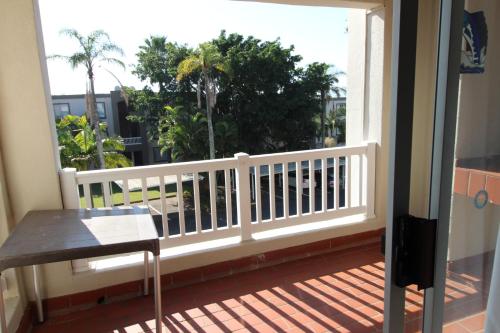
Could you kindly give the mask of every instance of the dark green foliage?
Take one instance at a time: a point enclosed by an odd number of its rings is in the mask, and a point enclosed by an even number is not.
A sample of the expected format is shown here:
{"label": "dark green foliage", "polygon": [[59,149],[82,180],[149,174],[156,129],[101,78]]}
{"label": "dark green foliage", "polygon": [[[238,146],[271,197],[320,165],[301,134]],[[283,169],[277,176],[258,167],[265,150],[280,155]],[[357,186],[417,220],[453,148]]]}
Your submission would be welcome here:
{"label": "dark green foliage", "polygon": [[[213,73],[213,80],[217,83],[216,102],[212,112],[215,141],[216,157],[227,157],[241,151],[254,154],[305,149],[309,149],[318,130],[314,117],[321,114],[319,91],[323,77],[312,75],[312,70],[299,67],[301,56],[294,53],[294,47],[284,48],[279,41],[261,41],[253,37],[244,37],[238,34],[227,34],[223,31],[212,43],[223,57],[226,70]],[[130,92],[133,115],[130,119],[147,124],[149,140],[157,140],[163,150],[171,149],[174,160],[194,160],[208,157],[208,140],[206,112],[205,86],[198,72],[182,77],[181,81],[175,81],[180,61],[194,55],[193,51],[182,45],[167,42],[165,37],[150,37],[141,48],[135,72],[142,80],[159,87],[158,93],[149,88]],[[197,87],[201,87],[200,108],[197,102]]]}

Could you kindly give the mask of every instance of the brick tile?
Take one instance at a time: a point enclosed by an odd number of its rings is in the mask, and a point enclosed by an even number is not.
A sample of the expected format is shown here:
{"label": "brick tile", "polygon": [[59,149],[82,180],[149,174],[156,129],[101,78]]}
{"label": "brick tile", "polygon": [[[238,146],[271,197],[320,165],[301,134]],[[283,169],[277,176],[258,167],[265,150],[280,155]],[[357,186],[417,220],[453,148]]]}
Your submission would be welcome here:
{"label": "brick tile", "polygon": [[[381,332],[383,320],[384,266],[383,260],[378,253],[378,246],[370,244],[348,249],[343,248],[328,254],[306,258],[253,271],[245,272],[181,287],[172,287],[164,292],[164,326],[171,332],[253,332],[285,332],[289,333],[308,332]],[[140,297],[97,306],[89,309],[51,317],[42,325],[38,325],[33,329],[33,333],[56,332],[120,332],[148,332],[154,328],[154,310],[152,297]],[[481,320],[467,315],[484,311],[483,290],[485,285],[477,271],[484,269],[476,259],[468,259],[462,266],[455,263],[449,267],[455,268],[447,284],[447,320],[455,321],[464,318],[460,323],[449,323],[444,332],[453,332],[452,328],[465,328],[465,324],[475,329]],[[422,314],[421,305],[422,294],[412,287],[407,294],[407,332],[418,332]],[[239,265],[243,267],[254,259],[236,264],[227,263],[204,270],[192,270],[174,273],[166,278],[175,280],[175,285],[209,272],[215,272]],[[106,288],[107,295],[141,289],[142,280],[127,285]],[[84,295],[70,296],[81,302],[93,301],[102,291],[94,291]],[[61,307],[71,306],[70,297],[52,300],[52,302],[61,302]],[[334,244],[357,241],[356,237],[344,236]],[[372,236],[381,231],[373,231],[368,235]]]}
{"label": "brick tile", "polygon": [[454,193],[460,194],[463,195],[467,195],[468,192],[469,176],[470,173],[468,169],[458,168],[455,169],[454,186]]}
{"label": "brick tile", "polygon": [[486,190],[487,190],[490,202],[496,205],[500,205],[500,175],[498,176],[489,176],[487,177],[486,186]]}
{"label": "brick tile", "polygon": [[443,333],[469,333],[469,331],[458,323],[451,323],[453,324],[445,325],[443,328]]}
{"label": "brick tile", "polygon": [[[136,293],[137,294],[142,291],[143,287],[143,284],[138,281],[134,281],[126,283],[125,283],[108,287],[105,288],[105,293],[107,297],[123,296],[123,295]],[[150,284],[151,288],[154,284]],[[153,291],[152,289],[151,292]]]}
{"label": "brick tile", "polygon": [[70,305],[72,306],[88,304],[97,304],[100,299],[105,297],[106,293],[106,288],[101,288],[103,289],[99,289],[80,293],[76,294],[70,295]]}
{"label": "brick tile", "polygon": [[475,171],[471,171],[470,174],[469,182],[468,195],[470,197],[475,197],[478,191],[483,190],[485,187],[486,181],[486,177],[484,173],[477,172]]}
{"label": "brick tile", "polygon": [[172,284],[177,285],[183,285],[191,283],[201,282],[202,280],[202,270],[199,268],[194,268],[196,269],[191,269],[178,272],[172,273]]}
{"label": "brick tile", "polygon": [[50,298],[43,301],[44,310],[48,313],[59,310],[68,308],[70,305],[70,300],[69,296],[62,296],[60,297]]}
{"label": "brick tile", "polygon": [[469,317],[458,322],[461,325],[473,332],[484,329],[485,317],[485,312]]}

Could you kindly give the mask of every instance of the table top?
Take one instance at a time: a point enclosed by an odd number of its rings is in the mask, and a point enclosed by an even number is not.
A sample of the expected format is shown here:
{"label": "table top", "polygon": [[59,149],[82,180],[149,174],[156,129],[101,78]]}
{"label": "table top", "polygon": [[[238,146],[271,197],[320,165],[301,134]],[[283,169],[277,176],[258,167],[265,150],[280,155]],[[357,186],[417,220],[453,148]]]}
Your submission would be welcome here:
{"label": "table top", "polygon": [[159,243],[158,234],[148,208],[144,206],[137,206],[133,207],[119,207],[100,209],[78,209],[30,211],[18,224],[8,238],[0,248],[0,272],[8,268],[53,262],[78,259],[139,251],[151,251],[155,255],[159,255]]}

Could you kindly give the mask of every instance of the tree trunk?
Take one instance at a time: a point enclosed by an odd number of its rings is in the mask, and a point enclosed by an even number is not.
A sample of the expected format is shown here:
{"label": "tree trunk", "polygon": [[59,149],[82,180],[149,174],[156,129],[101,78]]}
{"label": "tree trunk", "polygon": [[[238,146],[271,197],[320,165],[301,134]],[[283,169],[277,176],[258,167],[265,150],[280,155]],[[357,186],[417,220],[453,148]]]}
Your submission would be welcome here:
{"label": "tree trunk", "polygon": [[207,77],[205,80],[206,101],[207,115],[208,131],[209,137],[209,141],[210,159],[215,159],[215,151],[214,134],[212,120],[212,84],[211,80]]}
{"label": "tree trunk", "polygon": [[325,146],[325,124],[326,108],[325,93],[322,89],[321,91],[321,136],[321,140],[322,148],[326,147]]}
{"label": "tree trunk", "polygon": [[101,132],[99,126],[99,116],[97,112],[96,98],[95,95],[94,80],[92,71],[89,71],[88,74],[90,82],[90,95],[91,103],[89,103],[90,109],[89,111],[91,124],[95,131],[96,146],[97,150],[98,158],[98,168],[105,169],[105,164],[104,160],[103,147]]}

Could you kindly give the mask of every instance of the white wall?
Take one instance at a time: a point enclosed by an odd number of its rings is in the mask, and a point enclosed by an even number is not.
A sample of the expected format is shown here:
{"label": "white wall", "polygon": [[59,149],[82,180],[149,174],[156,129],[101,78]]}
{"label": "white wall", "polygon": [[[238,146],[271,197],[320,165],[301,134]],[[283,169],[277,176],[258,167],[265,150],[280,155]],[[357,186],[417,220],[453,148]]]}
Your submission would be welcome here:
{"label": "white wall", "polygon": [[[46,70],[42,65],[41,59],[45,59],[45,55],[39,52],[39,42],[32,0],[2,0],[0,4],[0,42],[2,46],[0,55],[0,147],[3,163],[2,197],[4,209],[7,201],[10,209],[8,215],[0,220],[2,226],[7,231],[25,215],[29,210],[58,208],[62,207],[57,171],[58,157],[53,145],[53,135],[51,129],[54,125],[48,106],[49,96],[45,86],[46,82],[43,75]],[[31,286],[30,275],[24,275],[26,285]],[[11,325],[17,325],[14,321]]]}
{"label": "white wall", "polygon": [[[348,16],[348,29],[349,33],[348,48],[346,125],[346,145],[355,145],[365,141],[372,141],[377,143],[376,165],[376,185],[375,206],[376,224],[381,227],[385,226],[386,212],[387,180],[388,146],[390,99],[390,67],[392,15],[392,9],[391,2],[386,2],[386,6],[370,11],[363,9],[350,9]],[[353,189],[360,188],[356,185],[359,181],[357,159],[352,163]],[[351,202],[357,202],[358,194],[354,189],[351,194]]]}

